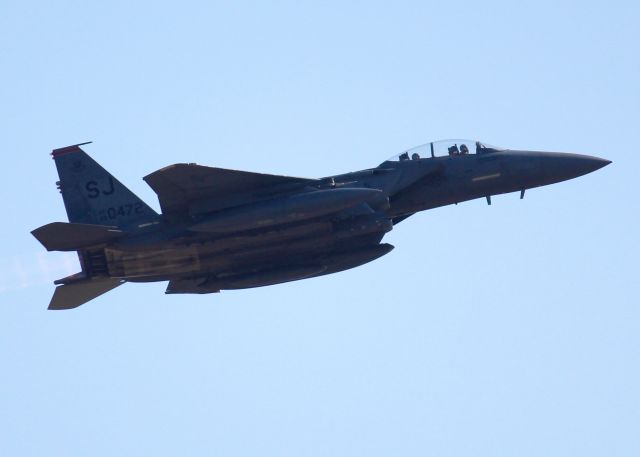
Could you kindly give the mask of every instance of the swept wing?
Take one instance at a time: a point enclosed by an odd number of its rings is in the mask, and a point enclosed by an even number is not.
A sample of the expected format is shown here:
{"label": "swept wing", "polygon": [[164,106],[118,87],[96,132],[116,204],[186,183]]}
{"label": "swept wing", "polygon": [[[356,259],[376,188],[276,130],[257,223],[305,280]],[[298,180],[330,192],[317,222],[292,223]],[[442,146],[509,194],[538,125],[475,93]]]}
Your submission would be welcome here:
{"label": "swept wing", "polygon": [[157,194],[163,213],[185,212],[190,203],[206,198],[210,200],[220,199],[229,201],[235,195],[250,194],[254,196],[271,192],[275,189],[295,188],[319,183],[320,180],[258,173],[203,166],[193,164],[174,164],[147,175],[144,179]]}

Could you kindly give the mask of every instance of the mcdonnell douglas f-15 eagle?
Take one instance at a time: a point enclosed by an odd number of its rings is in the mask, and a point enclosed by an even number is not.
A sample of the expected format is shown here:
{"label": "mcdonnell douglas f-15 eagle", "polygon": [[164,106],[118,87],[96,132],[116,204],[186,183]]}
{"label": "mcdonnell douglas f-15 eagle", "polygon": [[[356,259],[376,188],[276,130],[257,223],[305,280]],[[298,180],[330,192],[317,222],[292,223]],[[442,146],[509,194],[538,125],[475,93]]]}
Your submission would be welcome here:
{"label": "mcdonnell douglas f-15 eagle", "polygon": [[62,195],[69,222],[53,222],[31,232],[50,251],[77,251],[82,271],[59,280],[48,309],[72,309],[126,282],[168,281],[167,294],[200,294],[264,286],[330,274],[356,267],[388,254],[394,246],[380,242],[395,225],[417,212],[478,198],[486,198],[490,205],[492,195],[519,191],[522,199],[526,190],[574,178],[595,171],[611,162],[600,158],[576,154],[502,149],[471,140],[446,140],[415,147],[370,169],[317,179],[282,176],[202,166],[190,163],[174,164],[147,175],[144,179],[157,194],[162,212],[158,214],[80,148],[84,143],[53,150],[52,154],[59,176],[58,187]]}

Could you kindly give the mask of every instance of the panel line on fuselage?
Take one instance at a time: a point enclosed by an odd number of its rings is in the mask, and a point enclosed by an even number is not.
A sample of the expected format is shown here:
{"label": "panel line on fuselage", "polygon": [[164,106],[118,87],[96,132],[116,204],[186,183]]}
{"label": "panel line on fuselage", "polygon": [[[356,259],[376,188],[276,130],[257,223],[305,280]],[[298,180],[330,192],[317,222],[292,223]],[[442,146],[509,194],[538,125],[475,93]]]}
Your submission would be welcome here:
{"label": "panel line on fuselage", "polygon": [[472,178],[472,181],[475,182],[481,181],[498,178],[501,176],[501,173],[494,173],[488,175],[480,176]]}

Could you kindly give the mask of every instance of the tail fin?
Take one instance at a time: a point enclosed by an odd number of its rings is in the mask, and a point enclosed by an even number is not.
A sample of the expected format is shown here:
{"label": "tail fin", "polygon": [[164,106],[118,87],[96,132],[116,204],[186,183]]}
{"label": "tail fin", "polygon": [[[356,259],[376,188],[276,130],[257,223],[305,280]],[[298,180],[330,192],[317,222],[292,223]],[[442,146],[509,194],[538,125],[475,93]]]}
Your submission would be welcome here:
{"label": "tail fin", "polygon": [[86,278],[58,286],[55,291],[48,308],[50,310],[59,310],[75,308],[121,285],[125,281],[115,278],[96,278],[94,279]]}
{"label": "tail fin", "polygon": [[60,180],[57,184],[62,194],[69,221],[73,223],[106,225],[134,229],[141,225],[157,221],[159,217],[157,213],[90,157],[90,156],[79,147],[87,143],[79,144],[53,150],[52,155],[55,162]]}

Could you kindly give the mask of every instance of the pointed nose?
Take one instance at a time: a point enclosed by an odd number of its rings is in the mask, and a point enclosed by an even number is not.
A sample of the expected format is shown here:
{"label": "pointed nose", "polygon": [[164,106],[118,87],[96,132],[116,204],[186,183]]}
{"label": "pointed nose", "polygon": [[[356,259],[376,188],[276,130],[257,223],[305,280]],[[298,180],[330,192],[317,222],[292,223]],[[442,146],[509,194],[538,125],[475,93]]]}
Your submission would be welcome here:
{"label": "pointed nose", "polygon": [[595,171],[611,163],[611,161],[597,157],[579,154],[561,153],[544,153],[541,158],[543,172],[546,179],[552,182],[562,181],[578,177]]}
{"label": "pointed nose", "polygon": [[582,155],[581,154],[577,160],[576,158],[577,164],[576,168],[583,171],[579,175],[590,173],[610,164],[612,162],[609,160],[593,156]]}

